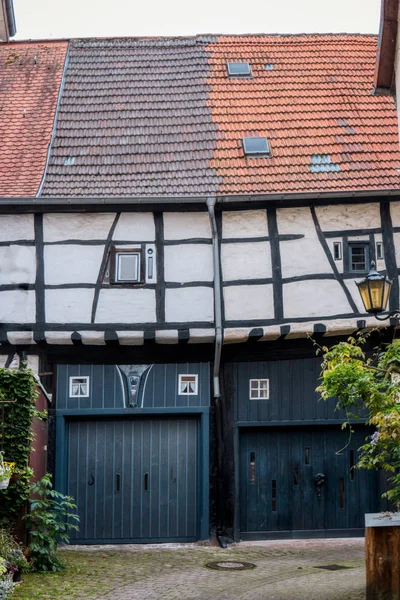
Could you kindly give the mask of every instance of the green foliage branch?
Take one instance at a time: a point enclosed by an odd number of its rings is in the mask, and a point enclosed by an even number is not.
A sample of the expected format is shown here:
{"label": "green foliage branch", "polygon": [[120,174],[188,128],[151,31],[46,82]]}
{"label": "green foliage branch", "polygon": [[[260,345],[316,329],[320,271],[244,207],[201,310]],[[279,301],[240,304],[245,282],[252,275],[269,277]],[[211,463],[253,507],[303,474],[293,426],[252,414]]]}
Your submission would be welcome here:
{"label": "green foliage branch", "polygon": [[79,518],[75,511],[76,506],[72,498],[54,490],[51,481],[51,475],[47,474],[31,486],[31,493],[34,498],[30,502],[30,511],[24,518],[30,533],[29,552],[33,569],[40,572],[54,572],[62,570],[65,565],[57,553],[57,546],[59,542],[68,543],[70,530],[78,530]]}
{"label": "green foliage branch", "polygon": [[400,510],[400,340],[396,340],[377,351],[371,358],[365,351],[368,335],[360,334],[330,348],[322,347],[323,359],[321,375],[322,383],[317,389],[323,399],[336,398],[337,408],[346,411],[347,419],[342,426],[351,430],[350,419],[365,416],[367,425],[375,426],[375,432],[366,438],[366,442],[360,449],[360,456],[357,466],[369,469],[382,469],[390,474],[389,482],[390,488],[384,495],[395,505],[396,510]]}
{"label": "green foliage branch", "polygon": [[35,416],[45,419],[45,414],[36,412],[36,400],[38,396],[37,383],[33,371],[27,367],[23,362],[20,369],[12,369],[0,368],[0,410],[4,408],[4,422],[0,424],[0,448],[3,452],[4,461],[15,462],[14,472],[16,476],[12,478],[7,489],[0,491],[0,526],[10,527],[14,525],[22,507],[29,497],[30,491],[30,480],[32,476],[32,470],[29,466],[29,456],[32,449],[33,434],[32,429],[32,421]]}

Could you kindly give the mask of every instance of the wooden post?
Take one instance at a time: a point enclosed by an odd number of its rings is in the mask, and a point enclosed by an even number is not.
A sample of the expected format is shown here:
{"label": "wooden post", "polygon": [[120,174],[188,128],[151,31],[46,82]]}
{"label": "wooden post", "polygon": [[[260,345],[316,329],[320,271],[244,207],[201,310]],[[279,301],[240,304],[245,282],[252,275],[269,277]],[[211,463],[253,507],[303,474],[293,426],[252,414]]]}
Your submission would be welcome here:
{"label": "wooden post", "polygon": [[396,514],[392,516],[385,516],[379,514],[374,514],[366,515],[366,528],[365,545],[366,567],[366,600],[400,600],[400,515]]}

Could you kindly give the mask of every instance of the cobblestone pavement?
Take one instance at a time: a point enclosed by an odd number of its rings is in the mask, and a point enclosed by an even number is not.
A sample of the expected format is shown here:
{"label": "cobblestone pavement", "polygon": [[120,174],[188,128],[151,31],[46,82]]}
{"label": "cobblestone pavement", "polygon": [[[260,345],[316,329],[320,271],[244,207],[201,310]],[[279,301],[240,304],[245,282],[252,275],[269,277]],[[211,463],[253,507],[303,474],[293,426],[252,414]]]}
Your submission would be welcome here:
{"label": "cobblestone pavement", "polygon": [[[362,539],[320,540],[240,543],[225,550],[214,546],[184,545],[99,547],[79,547],[76,551],[88,553],[92,561],[103,552],[119,554],[125,569],[116,573],[108,573],[108,589],[89,595],[96,600],[298,600],[360,600],[365,598],[364,583],[364,544]],[[205,568],[205,562],[226,560],[251,562],[257,566],[253,570],[224,572]],[[320,566],[334,564],[350,568],[332,571],[316,568]],[[64,553],[74,552],[73,547]]]}

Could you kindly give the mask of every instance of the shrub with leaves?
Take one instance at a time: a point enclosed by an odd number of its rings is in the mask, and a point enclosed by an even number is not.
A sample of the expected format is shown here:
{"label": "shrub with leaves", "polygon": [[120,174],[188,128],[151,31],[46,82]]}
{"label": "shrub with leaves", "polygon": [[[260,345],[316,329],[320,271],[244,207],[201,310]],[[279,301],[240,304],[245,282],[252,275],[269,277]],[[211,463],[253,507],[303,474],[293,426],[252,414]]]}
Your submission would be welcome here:
{"label": "shrub with leaves", "polygon": [[5,600],[11,595],[14,590],[16,584],[14,583],[10,577],[4,576],[6,577],[0,578],[0,600]]}
{"label": "shrub with leaves", "polygon": [[[366,417],[366,424],[375,427],[376,431],[366,439],[366,444],[361,447],[360,459],[357,466],[369,469],[382,469],[391,474],[389,491],[383,495],[395,504],[396,509],[400,510],[400,340],[395,340],[370,358],[364,350],[367,342],[367,334],[348,338],[347,342],[341,342],[330,348],[322,347],[323,359],[321,377],[323,382],[317,389],[324,400],[333,397],[337,399],[337,408],[345,410],[348,418],[359,418],[363,413]],[[351,428],[348,420],[342,426]]]}
{"label": "shrub with leaves", "polygon": [[13,527],[22,507],[29,498],[29,489],[32,472],[28,465],[33,440],[32,423],[34,416],[40,416],[36,409],[36,399],[38,395],[37,384],[33,370],[26,368],[26,363],[22,363],[22,367],[18,369],[12,369],[0,368],[0,400],[4,409],[4,420],[0,430],[2,434],[1,445],[4,460],[14,463],[13,472],[19,476],[12,479],[7,489],[0,491],[0,526]]}
{"label": "shrub with leaves", "polygon": [[57,571],[64,569],[64,564],[57,552],[57,546],[59,542],[69,543],[69,531],[78,529],[79,516],[75,513],[76,507],[72,497],[63,495],[52,488],[51,476],[47,474],[31,486],[31,493],[34,498],[30,502],[30,513],[24,517],[30,534],[29,552],[33,569],[40,572]]}

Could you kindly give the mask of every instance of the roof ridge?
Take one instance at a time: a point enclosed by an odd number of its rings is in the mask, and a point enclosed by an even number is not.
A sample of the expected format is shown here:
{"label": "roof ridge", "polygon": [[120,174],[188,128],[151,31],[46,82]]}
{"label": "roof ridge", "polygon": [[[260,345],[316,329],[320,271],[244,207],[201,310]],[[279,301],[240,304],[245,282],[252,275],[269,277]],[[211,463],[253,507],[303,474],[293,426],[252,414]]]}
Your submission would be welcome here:
{"label": "roof ridge", "polygon": [[344,37],[349,38],[372,38],[377,39],[379,35],[372,33],[327,32],[321,33],[263,33],[201,33],[193,35],[177,35],[155,36],[108,36],[98,37],[94,36],[80,37],[54,38],[49,38],[14,40],[7,42],[0,42],[1,46],[24,44],[31,44],[81,42],[111,42],[115,41],[128,42],[158,42],[170,40],[171,41],[197,41],[206,43],[210,43],[210,38],[214,38],[219,43],[224,43],[227,37],[230,39],[235,38],[239,39],[246,38],[250,38],[254,41],[255,38],[265,39],[266,38],[282,38],[289,39],[302,37],[311,38],[322,38],[333,37],[340,38]]}

